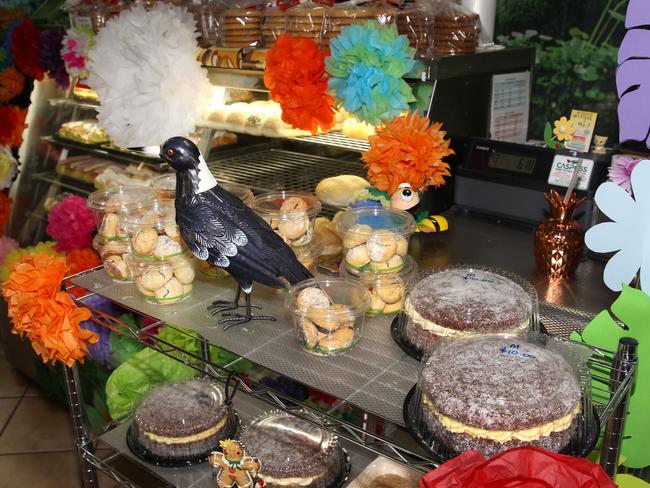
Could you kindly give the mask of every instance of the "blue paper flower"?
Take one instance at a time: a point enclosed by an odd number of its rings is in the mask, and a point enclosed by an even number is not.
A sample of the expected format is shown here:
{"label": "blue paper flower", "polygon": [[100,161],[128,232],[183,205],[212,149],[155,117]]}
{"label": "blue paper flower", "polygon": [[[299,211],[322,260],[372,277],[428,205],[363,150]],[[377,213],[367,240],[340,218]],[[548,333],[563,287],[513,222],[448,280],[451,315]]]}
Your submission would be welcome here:
{"label": "blue paper flower", "polygon": [[344,28],[339,36],[330,42],[331,55],[326,61],[327,72],[330,76],[329,89],[348,111],[356,115],[362,120],[375,124],[399,115],[408,109],[408,103],[415,101],[412,90],[402,78],[415,67],[414,50],[408,46],[408,37],[398,35],[395,26],[381,26],[374,21],[364,25],[352,25]]}

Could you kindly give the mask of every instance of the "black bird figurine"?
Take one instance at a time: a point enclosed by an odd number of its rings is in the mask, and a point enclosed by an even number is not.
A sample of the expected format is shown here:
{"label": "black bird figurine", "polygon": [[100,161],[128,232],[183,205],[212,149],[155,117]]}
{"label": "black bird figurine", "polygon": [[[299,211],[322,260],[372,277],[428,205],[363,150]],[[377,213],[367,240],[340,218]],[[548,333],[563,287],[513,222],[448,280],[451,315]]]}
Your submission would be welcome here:
{"label": "black bird figurine", "polygon": [[186,137],[172,137],[161,146],[160,157],[177,172],[175,205],[176,219],[182,237],[191,251],[198,259],[205,260],[213,266],[225,269],[240,284],[233,302],[216,301],[210,307],[214,314],[238,309],[241,292],[245,294],[245,312],[225,314],[219,323],[227,323],[225,328],[255,320],[276,320],[268,315],[253,315],[251,301],[250,295],[254,281],[272,287],[285,287],[287,283],[293,284],[312,277],[311,273],[299,262],[290,247],[272,229],[269,225],[238,198],[221,187],[211,173],[197,146]]}

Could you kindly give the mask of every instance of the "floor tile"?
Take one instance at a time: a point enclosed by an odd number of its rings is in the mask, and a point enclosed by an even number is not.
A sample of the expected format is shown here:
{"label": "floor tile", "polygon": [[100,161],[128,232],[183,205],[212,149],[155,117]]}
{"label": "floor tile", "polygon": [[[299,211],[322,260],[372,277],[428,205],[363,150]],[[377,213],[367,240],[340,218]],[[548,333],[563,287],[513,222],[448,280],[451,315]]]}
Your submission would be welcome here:
{"label": "floor tile", "polygon": [[[81,486],[79,469],[76,454],[72,451],[65,452],[28,454],[0,455],[0,473],[11,478],[11,486],[20,487],[59,488],[77,488]],[[112,486],[108,484],[101,487],[108,486]]]}
{"label": "floor tile", "polygon": [[38,384],[33,382],[29,382],[28,386],[25,392],[24,396],[30,397],[41,396],[47,396],[47,394]]}
{"label": "floor tile", "polygon": [[0,399],[0,433],[2,432],[5,426],[16,406],[20,402],[20,398],[9,398],[5,399]]}
{"label": "floor tile", "polygon": [[30,381],[9,363],[4,354],[0,355],[0,398],[13,398],[22,396]]}
{"label": "floor tile", "polygon": [[15,453],[26,453],[59,450],[69,450],[73,448],[73,438],[70,420],[67,410],[47,397],[24,397],[0,439],[0,454]]}

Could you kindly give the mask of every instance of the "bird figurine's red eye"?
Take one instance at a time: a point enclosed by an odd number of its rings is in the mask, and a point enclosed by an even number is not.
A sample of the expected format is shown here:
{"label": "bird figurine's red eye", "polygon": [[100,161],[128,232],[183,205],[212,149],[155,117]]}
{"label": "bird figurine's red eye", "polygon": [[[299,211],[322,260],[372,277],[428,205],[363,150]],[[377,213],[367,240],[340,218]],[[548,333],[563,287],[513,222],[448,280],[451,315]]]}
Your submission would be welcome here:
{"label": "bird figurine's red eye", "polygon": [[166,150],[166,153],[168,157],[169,157],[173,156],[174,152],[173,149],[170,148]]}

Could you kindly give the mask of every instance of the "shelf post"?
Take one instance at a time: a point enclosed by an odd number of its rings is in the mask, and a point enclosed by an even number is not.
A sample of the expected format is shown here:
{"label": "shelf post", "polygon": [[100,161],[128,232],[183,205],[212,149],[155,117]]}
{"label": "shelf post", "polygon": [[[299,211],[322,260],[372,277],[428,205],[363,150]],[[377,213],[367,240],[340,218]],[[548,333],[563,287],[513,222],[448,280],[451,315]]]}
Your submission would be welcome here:
{"label": "shelf post", "polygon": [[[613,411],[607,422],[601,449],[600,464],[609,477],[613,479],[617,472],[620,452],[628,406],[633,381],[630,377],[626,386],[619,403]],[[634,374],[637,358],[638,341],[630,337],[624,337],[620,339],[617,351],[614,357],[610,382],[610,391],[613,396],[627,377]]]}
{"label": "shelf post", "polygon": [[63,370],[70,413],[71,415],[75,445],[80,463],[82,484],[83,488],[94,488],[98,486],[96,470],[95,466],[85,458],[84,451],[94,452],[94,448],[83,417],[83,407],[81,401],[80,383],[76,365],[69,367],[62,365]]}

